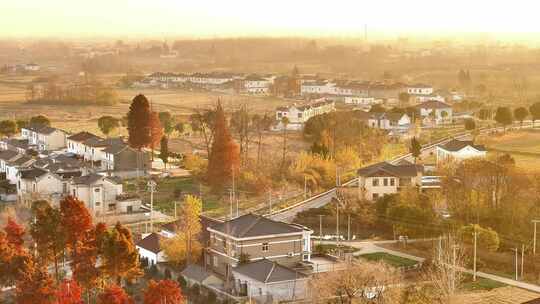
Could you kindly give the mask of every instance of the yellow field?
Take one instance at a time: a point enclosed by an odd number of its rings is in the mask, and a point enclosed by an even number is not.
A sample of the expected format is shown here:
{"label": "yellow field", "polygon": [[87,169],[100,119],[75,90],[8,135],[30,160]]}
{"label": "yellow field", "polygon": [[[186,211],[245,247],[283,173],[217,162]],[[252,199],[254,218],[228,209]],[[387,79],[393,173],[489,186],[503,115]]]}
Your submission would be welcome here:
{"label": "yellow field", "polygon": [[477,139],[478,142],[486,145],[490,154],[494,155],[498,153],[508,153],[515,159],[517,166],[530,171],[540,171],[540,130],[524,130],[520,131],[510,131],[496,135],[482,136]]}

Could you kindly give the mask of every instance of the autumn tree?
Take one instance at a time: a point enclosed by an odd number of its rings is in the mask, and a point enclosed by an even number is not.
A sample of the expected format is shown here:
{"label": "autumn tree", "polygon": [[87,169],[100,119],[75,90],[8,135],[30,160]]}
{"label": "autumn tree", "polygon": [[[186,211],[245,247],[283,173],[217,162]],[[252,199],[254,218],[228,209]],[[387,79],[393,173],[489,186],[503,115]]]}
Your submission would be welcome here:
{"label": "autumn tree", "polygon": [[213,140],[215,135],[215,124],[217,121],[217,108],[214,110],[210,109],[202,112],[198,110],[190,116],[190,122],[191,128],[194,132],[198,132],[202,135],[204,142],[207,154],[209,156],[211,155],[212,145]]}
{"label": "autumn tree", "polygon": [[106,226],[102,223],[98,223],[93,229],[88,232],[80,242],[77,256],[73,259],[73,278],[85,289],[88,295],[89,291],[98,285],[98,280],[101,273],[97,264],[98,257],[102,252],[102,247],[103,239],[106,234]]}
{"label": "autumn tree", "polygon": [[33,266],[30,254],[28,252],[22,245],[23,243],[24,229],[11,218],[9,218],[3,231],[0,231],[0,257],[0,286],[12,286],[22,277],[23,273]]}
{"label": "autumn tree", "polygon": [[411,140],[409,150],[414,159],[415,164],[416,163],[421,154],[421,151],[422,147],[420,143],[416,138],[417,137],[413,137]]}
{"label": "autumn tree", "polygon": [[282,128],[283,128],[282,135],[283,140],[282,143],[282,152],[281,169],[283,170],[285,166],[286,157],[287,151],[287,131],[288,125],[290,122],[288,118],[284,116],[281,120]]}
{"label": "autumn tree", "polygon": [[519,107],[515,109],[514,110],[514,116],[516,120],[520,121],[521,126],[523,124],[523,120],[529,115],[527,108],[523,107]]}
{"label": "autumn tree", "polygon": [[17,131],[17,125],[15,121],[11,120],[4,120],[0,121],[0,136],[5,136],[10,137],[14,135]]}
{"label": "autumn tree", "polygon": [[132,279],[141,275],[141,271],[139,263],[139,256],[134,243],[130,230],[118,223],[114,227],[114,228],[108,231],[104,237],[103,241],[102,268],[105,274],[115,282],[120,285],[122,279]]}
{"label": "autumn tree", "polygon": [[15,250],[18,252],[24,251],[23,244],[24,246],[24,241],[23,237],[25,233],[24,227],[18,224],[12,217],[8,217],[7,223],[4,230],[8,244]]}
{"label": "autumn tree", "polygon": [[27,127],[29,123],[29,120],[25,119],[17,119],[16,122],[18,131],[19,130],[21,130],[23,128]]}
{"label": "autumn tree", "polygon": [[163,242],[163,248],[169,260],[177,264],[185,263],[189,263],[193,260],[197,260],[202,252],[202,246],[199,241],[198,237],[201,231],[202,227],[200,220],[200,215],[202,211],[202,201],[198,198],[194,196],[188,195],[180,211],[179,221],[175,222],[176,236]]}
{"label": "autumn tree", "polygon": [[151,116],[150,105],[147,99],[144,95],[140,94],[135,97],[132,102],[127,116],[128,122],[127,126],[129,135],[128,140],[129,144],[132,148],[140,150],[145,147],[149,146],[151,142],[151,131],[150,122]]}
{"label": "autumn tree", "polygon": [[540,119],[540,102],[536,102],[529,107],[529,112],[533,121],[533,128],[534,126],[535,121]]}
{"label": "autumn tree", "polygon": [[257,164],[258,166],[261,159],[262,151],[262,141],[263,133],[268,130],[269,130],[273,122],[271,118],[266,114],[263,116],[256,114],[252,116],[252,124],[254,125],[257,135]]}
{"label": "autumn tree", "polygon": [[134,302],[122,288],[117,285],[113,284],[107,287],[106,287],[104,291],[98,297],[98,304],[133,304]]}
{"label": "autumn tree", "polygon": [[230,123],[232,128],[238,135],[239,140],[240,144],[240,155],[242,159],[242,163],[246,164],[249,154],[249,146],[250,138],[252,131],[252,120],[248,108],[246,104],[243,104],[240,109],[232,113],[232,115]]}
{"label": "autumn tree", "polygon": [[16,302],[19,304],[56,304],[56,295],[54,283],[52,279],[47,272],[46,268],[42,267],[28,266],[22,273],[21,278],[17,281],[16,288]]}
{"label": "autumn tree", "polygon": [[159,119],[162,126],[165,134],[170,137],[171,133],[175,130],[175,122],[174,118],[171,113],[172,112],[167,111],[165,112],[159,112]]}
{"label": "autumn tree", "polygon": [[479,248],[484,248],[492,252],[496,252],[499,248],[500,244],[500,240],[497,232],[490,228],[484,228],[479,225],[475,224],[470,224],[464,226],[459,229],[458,234],[459,238],[464,242],[472,245],[474,241],[473,237],[475,232],[477,233],[477,240]]}
{"label": "autumn tree", "polygon": [[38,115],[30,118],[29,124],[34,125],[43,125],[50,126],[51,124],[50,119],[43,115]]}
{"label": "autumn tree", "polygon": [[66,245],[66,239],[64,227],[62,225],[61,213],[59,209],[52,208],[47,201],[35,201],[32,205],[32,211],[34,216],[34,220],[31,225],[30,233],[35,243],[38,254],[37,258],[41,266],[47,266],[50,262],[54,262],[55,278],[58,282],[59,278],[58,264],[63,255],[63,252]]}
{"label": "autumn tree", "polygon": [[166,168],[169,158],[168,140],[167,136],[163,136],[160,143],[160,152],[159,157],[163,162]]}
{"label": "autumn tree", "polygon": [[88,210],[85,206],[83,202],[72,196],[67,196],[60,201],[60,210],[61,222],[64,229],[67,247],[70,252],[73,259],[76,260],[80,248],[81,240],[83,240],[92,227],[92,218]]}
{"label": "autumn tree", "polygon": [[150,143],[149,145],[152,151],[152,161],[154,158],[154,149],[158,146],[160,142],[163,137],[163,128],[159,119],[159,114],[156,112],[152,111],[150,115],[150,132],[151,136],[150,139]]}
{"label": "autumn tree", "polygon": [[232,176],[238,168],[239,162],[239,150],[229,131],[224,111],[219,101],[216,110],[214,128],[214,137],[210,153],[207,174],[207,179],[214,192],[220,192],[226,185],[232,181]]}
{"label": "autumn tree", "polygon": [[505,131],[508,125],[512,124],[513,120],[512,113],[509,107],[498,107],[496,111],[495,117],[495,121],[500,124],[503,125]]}
{"label": "autumn tree", "polygon": [[56,293],[55,293],[57,301],[55,304],[83,304],[82,298],[82,288],[78,285],[76,281],[70,280],[64,280],[57,288]]}
{"label": "autumn tree", "polygon": [[464,126],[467,131],[471,131],[475,129],[476,128],[476,124],[474,120],[470,118],[464,120]]}
{"label": "autumn tree", "polygon": [[185,301],[183,296],[181,290],[176,282],[169,280],[162,280],[157,282],[153,280],[148,282],[148,286],[144,294],[144,304],[161,304],[165,303],[170,304],[183,304]]}
{"label": "autumn tree", "polygon": [[98,119],[98,126],[102,133],[107,136],[113,131],[121,126],[121,122],[120,119],[110,116],[103,116]]}

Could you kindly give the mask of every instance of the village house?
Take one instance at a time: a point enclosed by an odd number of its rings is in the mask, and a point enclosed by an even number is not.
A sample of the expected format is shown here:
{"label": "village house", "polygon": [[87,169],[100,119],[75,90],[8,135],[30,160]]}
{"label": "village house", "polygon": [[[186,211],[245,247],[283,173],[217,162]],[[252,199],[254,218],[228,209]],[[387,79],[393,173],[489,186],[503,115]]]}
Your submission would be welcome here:
{"label": "village house", "polygon": [[164,252],[161,247],[161,242],[166,238],[158,233],[151,233],[149,234],[143,234],[141,240],[136,243],[136,248],[138,252],[141,259],[145,259],[148,261],[148,265],[155,265],[159,263],[166,262],[167,258]]}
{"label": "village house", "polygon": [[102,138],[89,132],[83,131],[67,137],[67,151],[74,154],[82,157],[85,159],[90,159],[91,151],[89,146],[85,144],[88,141],[101,141]]}
{"label": "village house", "polygon": [[18,179],[17,177],[19,172],[20,171],[30,167],[36,161],[32,157],[25,155],[18,155],[20,156],[10,161],[6,161],[4,166],[5,170],[6,179],[8,180],[10,184],[16,184]]}
{"label": "village house", "polygon": [[67,195],[68,191],[68,182],[64,180],[59,176],[46,170],[40,168],[32,167],[33,168],[28,168],[19,172],[17,178],[17,193],[18,201],[29,206],[34,201],[40,199],[48,200],[56,204],[60,199],[62,195]]}
{"label": "village house", "polygon": [[295,105],[287,107],[278,107],[276,111],[276,120],[278,123],[275,129],[280,130],[286,127],[280,122],[284,117],[288,118],[288,122],[287,129],[294,130],[298,130],[302,129],[304,123],[308,121],[312,117],[335,111],[335,102],[331,101],[321,101],[305,105]]}
{"label": "village house", "polygon": [[418,84],[409,85],[407,88],[407,93],[411,95],[429,95],[433,94],[434,89],[433,88],[431,85],[423,84],[420,83]]}
{"label": "village house", "polygon": [[487,154],[486,146],[480,145],[475,145],[473,141],[465,141],[454,139],[445,144],[437,146],[436,150],[437,164],[444,163],[450,161],[461,161],[466,159],[477,158],[485,158]]}
{"label": "village house", "polygon": [[430,100],[416,106],[422,118],[423,124],[428,125],[433,124],[437,125],[449,122],[451,122],[453,118],[453,111],[451,106],[443,102],[438,101],[434,100]]}
{"label": "village house", "polygon": [[275,77],[271,76],[272,77],[265,77],[252,74],[253,75],[249,75],[242,79],[237,79],[237,89],[238,93],[244,94],[259,95],[266,95],[270,93],[270,89],[273,83]]}
{"label": "village house", "polygon": [[237,267],[242,256],[248,257],[250,262],[259,261],[265,259],[277,262],[286,267],[291,267],[302,261],[310,261],[311,255],[311,242],[310,237],[313,231],[298,225],[275,221],[255,214],[247,214],[212,226],[207,228],[210,234],[209,246],[206,250],[205,260],[206,266],[221,275],[231,275],[231,267]]}
{"label": "village house", "polygon": [[28,140],[29,145],[35,146],[38,151],[52,151],[61,149],[66,147],[66,133],[62,130],[45,125],[39,125],[36,124],[21,128],[21,137]]}
{"label": "village house", "polygon": [[19,151],[9,150],[4,150],[0,151],[0,172],[2,173],[6,173],[6,166],[9,162],[10,163],[23,156],[24,155],[18,152]]}
{"label": "village house", "polygon": [[402,188],[409,187],[421,187],[422,183],[423,170],[423,166],[407,163],[395,165],[387,162],[382,162],[362,168],[357,171],[358,177],[358,191],[361,196],[368,200],[374,200],[374,201],[383,196],[398,193]]}
{"label": "village house", "polygon": [[273,303],[303,299],[307,296],[308,281],[309,277],[293,269],[286,267],[268,259],[263,259],[256,261],[241,265],[232,269],[232,273],[234,278],[234,287],[239,295],[243,295],[256,300],[261,303]]}
{"label": "village house", "polygon": [[302,96],[317,95],[324,95],[331,94],[335,92],[334,88],[335,84],[328,81],[318,80],[320,81],[315,81],[305,82],[301,84],[300,88],[300,92]]}
{"label": "village house", "polygon": [[387,130],[399,130],[404,131],[409,129],[411,125],[411,119],[408,115],[404,113],[384,112],[371,112],[357,111],[357,118],[364,121],[369,127],[378,129]]}
{"label": "village house", "polygon": [[10,150],[15,151],[21,154],[25,154],[29,150],[32,148],[29,144],[29,140],[28,139],[16,138],[7,138],[7,137],[0,140],[0,150]]}

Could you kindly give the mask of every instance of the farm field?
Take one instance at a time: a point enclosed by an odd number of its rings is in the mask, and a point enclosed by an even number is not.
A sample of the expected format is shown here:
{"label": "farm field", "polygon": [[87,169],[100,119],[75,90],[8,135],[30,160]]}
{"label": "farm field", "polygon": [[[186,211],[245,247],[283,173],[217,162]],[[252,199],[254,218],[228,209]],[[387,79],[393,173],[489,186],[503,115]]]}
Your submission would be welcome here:
{"label": "farm field", "polygon": [[514,158],[518,167],[528,170],[539,170],[536,168],[540,168],[540,130],[521,130],[519,131],[510,131],[504,134],[486,136],[482,136],[477,139],[478,143],[486,145],[490,154],[494,155],[498,153],[508,153]]}

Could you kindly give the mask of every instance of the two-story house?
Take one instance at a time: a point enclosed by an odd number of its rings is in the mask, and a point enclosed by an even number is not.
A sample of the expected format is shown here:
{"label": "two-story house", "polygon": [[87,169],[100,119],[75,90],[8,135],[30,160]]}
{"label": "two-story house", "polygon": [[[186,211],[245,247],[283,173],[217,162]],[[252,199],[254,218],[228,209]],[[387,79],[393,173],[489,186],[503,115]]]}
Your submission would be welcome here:
{"label": "two-story house", "polygon": [[430,100],[420,104],[416,106],[423,120],[424,125],[429,123],[437,125],[452,121],[453,109],[450,105],[440,101],[434,100]]}
{"label": "two-story house", "polygon": [[17,196],[19,202],[29,205],[34,201],[40,199],[48,200],[54,203],[60,199],[62,195],[66,195],[68,190],[67,183],[59,176],[44,169],[34,167],[25,169],[18,172],[17,179]]}
{"label": "two-story house", "polygon": [[444,144],[437,146],[436,149],[437,164],[438,164],[450,161],[456,161],[458,162],[466,159],[477,158],[485,158],[487,154],[486,146],[480,145],[475,145],[473,141],[465,141],[454,139]]}
{"label": "two-story house", "polygon": [[6,164],[10,163],[23,156],[24,155],[18,152],[19,151],[9,150],[4,150],[0,151],[0,172],[3,173],[7,174],[6,170],[7,170]]}
{"label": "two-story house", "polygon": [[90,158],[91,152],[90,147],[85,144],[85,142],[90,141],[101,141],[102,139],[101,137],[85,131],[80,132],[67,137],[67,151],[85,158],[85,159]]}
{"label": "two-story house", "polygon": [[40,151],[49,151],[58,150],[66,147],[66,133],[62,130],[45,125],[37,124],[32,124],[28,126],[21,129],[21,135],[23,139],[28,139],[30,145],[34,146]]}
{"label": "two-story house", "polygon": [[29,144],[29,139],[17,138],[5,138],[0,140],[0,150],[11,150],[16,151],[21,154],[25,154],[29,150],[33,148],[34,147]]}
{"label": "two-story house", "polygon": [[385,195],[394,194],[399,192],[401,188],[408,187],[421,187],[422,183],[423,170],[423,166],[407,163],[395,165],[387,162],[382,162],[362,168],[357,171],[358,175],[358,181],[359,193],[367,200],[376,200]]}
{"label": "two-story house", "polygon": [[247,214],[212,226],[207,228],[210,234],[210,239],[205,258],[206,265],[217,273],[224,275],[230,275],[230,268],[237,266],[242,255],[250,261],[266,259],[277,262],[285,266],[291,266],[303,261],[309,261],[311,257],[311,242],[310,237],[313,231],[299,225],[275,221],[255,214]]}
{"label": "two-story house", "polygon": [[32,167],[30,166],[36,161],[33,158],[26,155],[19,155],[21,156],[11,161],[6,162],[5,165],[5,170],[6,178],[11,184],[15,184],[17,183],[18,175],[19,171]]}

